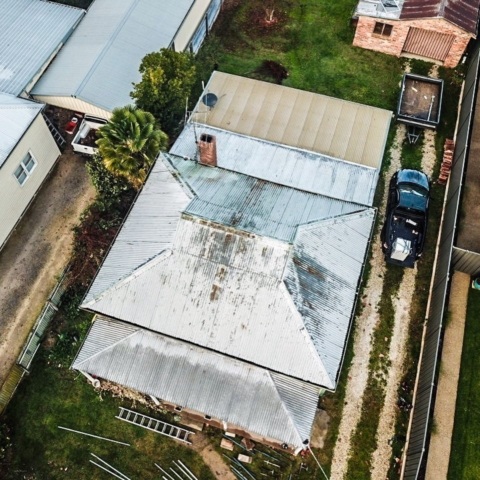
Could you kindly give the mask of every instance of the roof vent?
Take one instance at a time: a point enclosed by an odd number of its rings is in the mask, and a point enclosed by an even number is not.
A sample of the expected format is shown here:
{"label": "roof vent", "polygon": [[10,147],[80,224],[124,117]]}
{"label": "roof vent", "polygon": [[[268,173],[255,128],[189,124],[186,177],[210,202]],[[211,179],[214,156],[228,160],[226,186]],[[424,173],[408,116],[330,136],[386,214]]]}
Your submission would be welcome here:
{"label": "roof vent", "polygon": [[214,167],[217,166],[216,138],[217,137],[204,133],[200,135],[200,139],[198,143],[200,155],[200,162],[201,164]]}
{"label": "roof vent", "polygon": [[215,94],[211,93],[206,93],[202,98],[202,103],[208,107],[211,108],[213,108],[216,104],[218,100],[218,98]]}

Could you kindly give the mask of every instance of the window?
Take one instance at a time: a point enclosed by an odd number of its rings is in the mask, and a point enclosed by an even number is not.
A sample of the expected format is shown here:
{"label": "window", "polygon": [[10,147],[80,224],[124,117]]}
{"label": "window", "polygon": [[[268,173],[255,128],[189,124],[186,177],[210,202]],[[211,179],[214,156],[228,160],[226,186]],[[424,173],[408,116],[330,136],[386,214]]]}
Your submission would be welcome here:
{"label": "window", "polygon": [[392,34],[393,26],[389,24],[378,22],[376,22],[375,25],[373,33],[376,34],[386,37],[388,37]]}
{"label": "window", "polygon": [[36,160],[29,151],[28,153],[17,168],[14,173],[15,176],[20,185],[23,185],[28,179],[32,173],[37,164]]}
{"label": "window", "polygon": [[176,406],[174,409],[175,411],[180,412],[182,411],[182,407],[180,406]]}

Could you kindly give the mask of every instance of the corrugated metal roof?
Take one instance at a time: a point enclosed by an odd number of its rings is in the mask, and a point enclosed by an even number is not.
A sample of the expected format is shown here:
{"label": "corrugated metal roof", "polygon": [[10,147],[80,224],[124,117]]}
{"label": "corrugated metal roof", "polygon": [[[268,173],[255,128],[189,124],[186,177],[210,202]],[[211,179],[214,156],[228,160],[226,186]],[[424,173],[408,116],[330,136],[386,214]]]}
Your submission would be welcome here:
{"label": "corrugated metal roof", "polygon": [[2,0],[0,10],[0,92],[18,95],[23,91],[41,69],[56,50],[68,37],[85,12],[79,9],[51,2],[40,0]]}
{"label": "corrugated metal roof", "polygon": [[217,163],[219,167],[248,175],[271,182],[330,197],[372,206],[379,170],[323,155],[246,136],[201,124],[190,122],[186,126],[171,149],[169,153],[192,159],[198,159],[197,139],[202,133],[216,136]]}
{"label": "corrugated metal roof", "polygon": [[[135,205],[122,231],[133,238],[142,222],[135,212],[148,215],[149,206],[157,203],[148,193],[148,183],[159,181],[159,190],[168,183],[163,164],[169,164],[177,180],[184,182],[183,190],[178,184],[176,193],[192,190],[196,196],[185,208],[185,212],[176,226],[175,240],[169,234],[168,243],[156,251],[167,250],[104,292],[96,283],[103,276],[101,271],[83,306],[99,313],[129,322],[275,371],[330,388],[335,388],[351,317],[358,283],[374,218],[373,209],[273,184],[223,169],[208,167],[164,153],[157,162],[145,188],[150,201]],[[124,242],[112,248],[117,258],[125,256]],[[116,268],[109,255],[105,263]],[[111,279],[123,275],[107,273]],[[181,214],[176,206],[172,216]]]}
{"label": "corrugated metal roof", "polygon": [[352,202],[346,202],[328,197],[287,187],[262,180],[246,175],[218,168],[210,168],[195,162],[171,155],[165,154],[171,164],[196,195],[184,211],[193,216],[210,220],[225,226],[291,243],[294,239],[299,225],[313,222],[364,209],[365,207]]}
{"label": "corrugated metal roof", "polygon": [[120,322],[98,318],[93,325],[72,367],[157,397],[189,409],[209,415],[263,436],[281,441],[301,448],[303,440],[309,438],[318,401],[319,388],[215,353]]}
{"label": "corrugated metal roof", "polygon": [[403,6],[400,19],[412,19],[442,17],[473,35],[477,34],[477,24],[480,5],[480,0],[405,0]]}
{"label": "corrugated metal roof", "polygon": [[142,58],[147,54],[169,46],[182,22],[195,0],[178,0],[174,2],[166,0],[95,0],[84,19],[55,60],[33,90],[33,94],[41,96],[73,96],[109,111],[131,103],[132,82],[139,82],[141,78],[139,68]]}
{"label": "corrugated metal roof", "polygon": [[217,95],[218,101],[212,109],[208,109],[200,100],[190,120],[242,134],[327,155],[370,167],[379,168],[382,162],[386,140],[392,115],[390,111],[346,101],[322,95],[215,71],[211,77],[205,91]]}
{"label": "corrugated metal roof", "polygon": [[361,275],[369,241],[374,223],[375,212],[370,209],[365,211],[339,217],[314,224],[313,225],[300,226],[291,257],[288,261],[284,280],[318,353],[332,381],[335,385],[339,373],[353,316],[358,284]]}
{"label": "corrugated metal roof", "polygon": [[42,109],[43,105],[10,95],[6,94],[0,93],[0,167],[1,167],[33,121]]}
{"label": "corrugated metal roof", "polygon": [[89,291],[85,301],[88,301],[121,279],[130,274],[137,268],[163,251],[171,247],[181,213],[190,202],[193,195],[185,189],[181,185],[171,174],[162,161],[157,161],[150,172],[148,180],[145,184],[132,209],[110,250]]}

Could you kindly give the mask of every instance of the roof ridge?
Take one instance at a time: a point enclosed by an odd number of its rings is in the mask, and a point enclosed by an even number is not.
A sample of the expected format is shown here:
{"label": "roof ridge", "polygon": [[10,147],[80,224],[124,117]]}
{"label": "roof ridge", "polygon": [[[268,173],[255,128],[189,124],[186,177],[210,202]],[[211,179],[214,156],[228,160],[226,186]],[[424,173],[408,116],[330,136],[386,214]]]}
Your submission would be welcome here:
{"label": "roof ridge", "polygon": [[127,283],[133,280],[147,270],[166,259],[173,253],[171,247],[162,251],[142,264],[138,266],[135,270],[117,281],[112,285],[95,296],[87,302],[81,304],[81,308],[87,308],[94,305],[99,300],[113,291]]}
{"label": "roof ridge", "polygon": [[[138,332],[144,330],[140,326],[129,324],[131,323],[121,322],[126,326],[130,328],[134,328],[135,330],[129,334],[127,334],[118,340],[107,346],[102,348],[97,352],[89,356],[77,364],[78,363],[73,362],[72,367],[73,369],[73,364],[75,364],[75,369],[80,369],[79,367],[85,362],[90,360],[95,357],[115,347],[127,339],[132,337],[138,333]],[[113,323],[119,323],[118,321],[106,319],[105,317],[100,316],[92,323],[92,329],[96,322]]]}
{"label": "roof ridge", "polygon": [[291,426],[296,433],[299,439],[299,443],[304,443],[302,442],[306,439],[302,439],[298,428],[294,420],[290,411],[286,405],[275,381],[270,370],[265,369],[270,382],[277,394],[283,409],[285,412],[289,422]]}

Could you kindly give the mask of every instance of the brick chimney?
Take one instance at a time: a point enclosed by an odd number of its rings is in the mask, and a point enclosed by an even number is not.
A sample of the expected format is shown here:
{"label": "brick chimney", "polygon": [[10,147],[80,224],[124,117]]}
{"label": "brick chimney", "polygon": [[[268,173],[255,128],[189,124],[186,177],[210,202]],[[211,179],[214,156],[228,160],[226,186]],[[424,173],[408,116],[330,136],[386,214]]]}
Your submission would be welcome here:
{"label": "brick chimney", "polygon": [[214,167],[217,166],[216,138],[216,137],[211,135],[205,134],[201,134],[200,139],[198,143],[200,155],[200,162],[201,164]]}

